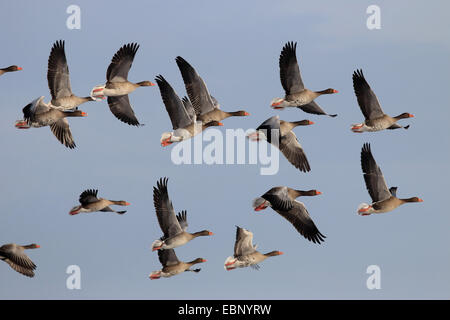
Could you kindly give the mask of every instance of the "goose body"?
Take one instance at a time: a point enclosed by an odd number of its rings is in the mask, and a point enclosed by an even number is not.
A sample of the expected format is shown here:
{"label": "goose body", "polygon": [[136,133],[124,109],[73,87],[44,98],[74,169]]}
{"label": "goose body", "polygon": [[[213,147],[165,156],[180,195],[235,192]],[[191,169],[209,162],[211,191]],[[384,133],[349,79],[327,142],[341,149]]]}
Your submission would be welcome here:
{"label": "goose body", "polygon": [[73,110],[83,103],[90,101],[94,101],[94,99],[89,96],[85,97],[79,97],[73,94],[71,88],[69,72],[65,51],[65,42],[62,40],[55,42],[52,47],[48,61],[48,67],[47,76],[48,84],[52,98],[51,103],[55,108],[65,111],[66,110]]}
{"label": "goose body", "polygon": [[236,226],[236,237],[234,249],[234,255],[229,257],[225,260],[224,267],[226,271],[232,270],[237,268],[252,267],[256,269],[259,268],[258,264],[262,262],[269,257],[283,254],[283,252],[277,251],[272,251],[268,253],[264,254],[256,250],[256,246],[252,244],[253,233],[243,228]]}
{"label": "goose body", "polygon": [[55,107],[50,103],[46,104],[43,100],[45,97],[41,96],[30,103],[23,108],[24,119],[16,121],[15,127],[19,129],[39,128],[41,127],[50,126],[51,131],[59,141],[67,147],[71,149],[75,148],[76,146],[72,136],[68,122],[66,118],[71,117],[84,117],[88,114],[80,110],[68,111],[61,110]]}
{"label": "goose body", "polygon": [[284,186],[279,186],[271,189],[263,195],[253,200],[253,207],[255,211],[260,211],[270,207],[281,216],[292,224],[297,231],[308,240],[318,244],[324,241],[325,237],[318,229],[309,214],[304,203],[297,201],[296,198],[302,196],[313,196],[320,195],[321,192],[314,190],[305,191],[297,190]]}
{"label": "goose body", "polygon": [[36,266],[30,258],[25,254],[24,250],[31,249],[40,248],[40,246],[36,244],[25,245],[23,246],[12,243],[8,244],[0,246],[0,259],[8,264],[11,268],[20,273],[28,277],[34,277],[34,271],[36,268]]}
{"label": "goose body", "polygon": [[279,148],[288,161],[298,169],[303,172],[309,172],[311,169],[305,153],[295,134],[292,129],[298,126],[312,125],[314,122],[306,120],[291,122],[280,120],[278,116],[273,116],[265,121],[257,128],[255,132],[248,135],[249,138],[255,141],[261,140],[265,140],[270,143]]}
{"label": "goose body", "polygon": [[372,204],[361,203],[358,207],[358,214],[365,216],[366,215],[380,213],[384,213],[392,211],[401,205],[406,203],[419,202],[423,202],[423,200],[417,197],[413,197],[404,199],[397,198],[396,194],[397,190],[397,187],[388,188],[385,180],[380,168],[377,164],[372,154],[370,144],[367,143],[363,145],[361,152],[361,165],[367,190],[372,199]]}
{"label": "goose body", "polygon": [[353,85],[355,94],[357,98],[358,104],[366,120],[362,123],[352,125],[351,130],[356,133],[369,132],[374,132],[388,129],[392,130],[401,128],[408,129],[409,125],[404,127],[396,123],[398,120],[408,118],[415,117],[409,113],[403,113],[397,116],[392,117],[384,113],[379,102],[377,97],[367,82],[362,71],[363,70],[356,70],[353,74]]}
{"label": "goose body", "polygon": [[207,230],[205,230],[193,233],[189,233],[186,231],[188,226],[187,219],[187,212],[183,211],[176,215],[171,201],[168,194],[167,183],[169,178],[162,178],[157,182],[157,186],[153,190],[153,197],[155,209],[159,224],[164,235],[161,239],[155,240],[152,244],[152,251],[163,249],[163,250],[175,248],[181,246],[194,239],[200,236],[210,236],[214,234]]}
{"label": "goose body", "polygon": [[314,100],[318,97],[324,94],[331,94],[338,93],[338,91],[331,88],[320,91],[313,91],[308,89],[304,86],[296,56],[296,49],[297,43],[291,42],[287,42],[283,48],[279,58],[280,78],[285,94],[284,98],[275,98],[272,100],[271,107],[275,109],[283,109],[286,107],[296,107],[308,113],[320,115],[327,115],[333,117],[337,116],[334,114],[332,115],[325,112]]}
{"label": "goose body", "polygon": [[230,112],[222,111],[219,107],[219,103],[215,98],[211,96],[206,85],[206,84],[196,71],[186,60],[179,56],[175,59],[181,73],[188,95],[196,114],[198,121],[202,121],[203,123],[214,122],[214,121],[219,122],[229,117],[242,116],[249,116],[248,112],[242,110],[240,111]]}
{"label": "goose body", "polygon": [[162,146],[167,146],[175,142],[178,142],[189,139],[198,134],[207,128],[213,126],[222,126],[223,124],[217,121],[212,121],[207,123],[203,122],[199,122],[196,116],[195,111],[189,99],[185,97],[181,100],[179,97],[170,85],[162,75],[158,75],[155,80],[159,88],[163,102],[171,120],[173,131],[163,133],[160,140]]}
{"label": "goose body", "polygon": [[119,201],[106,199],[97,197],[98,191],[99,190],[89,189],[82,192],[79,198],[80,205],[74,207],[70,210],[69,215],[75,215],[81,213],[98,212],[96,211],[109,212],[114,212],[118,214],[123,214],[127,211],[115,211],[108,206],[113,205],[127,206],[131,204],[122,200]]}
{"label": "goose body", "polygon": [[136,43],[130,43],[123,46],[115,53],[107,70],[106,77],[107,81],[105,85],[101,85],[94,87],[91,91],[91,97],[96,100],[99,99],[104,99],[106,95],[110,110],[116,118],[125,123],[135,126],[139,126],[140,124],[134,112],[129,100],[128,94],[131,93],[139,87],[154,86],[154,83],[147,81],[143,81],[135,83],[128,81],[128,74],[133,62],[135,56],[140,46]]}
{"label": "goose body", "polygon": [[198,258],[192,261],[188,262],[183,262],[178,259],[173,249],[167,249],[163,250],[158,250],[158,256],[159,260],[163,267],[161,270],[155,271],[152,272],[149,277],[151,280],[155,280],[164,277],[166,278],[174,276],[184,272],[193,272],[197,273],[201,271],[201,268],[196,269],[191,269],[192,266],[196,264],[206,262],[206,260],[202,258]]}

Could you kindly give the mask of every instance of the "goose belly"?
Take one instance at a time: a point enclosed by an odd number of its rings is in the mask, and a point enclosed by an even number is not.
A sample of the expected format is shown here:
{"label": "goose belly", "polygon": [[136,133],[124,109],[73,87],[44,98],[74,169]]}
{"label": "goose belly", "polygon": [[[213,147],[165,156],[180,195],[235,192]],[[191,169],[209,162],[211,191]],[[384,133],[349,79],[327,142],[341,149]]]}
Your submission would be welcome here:
{"label": "goose belly", "polygon": [[136,89],[136,87],[130,84],[125,82],[120,82],[122,83],[113,83],[106,85],[106,86],[103,90],[103,95],[108,96],[119,96],[126,95],[132,92]]}
{"label": "goose belly", "polygon": [[384,117],[380,118],[379,118],[371,120],[365,122],[366,128],[367,126],[367,131],[375,132],[376,131],[381,131],[386,129],[393,125],[395,122],[395,120]]}
{"label": "goose belly", "polygon": [[304,91],[302,92],[297,94],[293,94],[286,96],[285,100],[293,107],[297,107],[302,106],[308,104],[314,100],[312,98],[308,96],[306,91]]}
{"label": "goose belly", "polygon": [[188,241],[185,237],[184,238],[182,233],[181,235],[166,239],[165,241],[164,239],[164,244],[162,248],[165,249],[172,249],[183,245],[187,243]]}

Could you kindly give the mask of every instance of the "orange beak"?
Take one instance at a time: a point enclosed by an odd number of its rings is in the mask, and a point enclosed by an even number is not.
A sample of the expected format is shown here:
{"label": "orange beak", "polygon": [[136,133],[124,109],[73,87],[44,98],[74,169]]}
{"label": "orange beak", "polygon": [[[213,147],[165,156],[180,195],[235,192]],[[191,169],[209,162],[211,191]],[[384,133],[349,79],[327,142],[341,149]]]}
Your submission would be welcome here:
{"label": "orange beak", "polygon": [[125,202],[125,205],[128,206],[131,204],[129,202]]}
{"label": "orange beak", "polygon": [[321,195],[323,193],[321,192],[316,190],[316,195]]}
{"label": "orange beak", "polygon": [[223,123],[219,122],[218,121],[218,126],[223,126]]}
{"label": "orange beak", "polygon": [[265,202],[263,203],[254,209],[254,211],[260,211],[265,209],[266,208],[265,203]]}
{"label": "orange beak", "polygon": [[36,245],[36,248],[40,248],[41,246],[40,245]]}
{"label": "orange beak", "polygon": [[207,260],[206,259],[202,259],[202,262],[207,262]]}
{"label": "orange beak", "polygon": [[85,117],[88,115],[86,112],[82,112],[81,114],[84,118]]}
{"label": "orange beak", "polygon": [[307,124],[311,125],[316,124],[312,121],[308,121],[310,122]]}
{"label": "orange beak", "polygon": [[418,201],[419,202],[424,202],[424,200],[419,198]]}
{"label": "orange beak", "polygon": [[285,254],[283,252],[279,251],[278,250],[278,255],[280,255]]}
{"label": "orange beak", "polygon": [[210,236],[214,235],[213,232],[209,232],[208,235]]}
{"label": "orange beak", "polygon": [[333,93],[338,93],[340,91],[337,90],[333,90]]}
{"label": "orange beak", "polygon": [[273,103],[272,102],[271,106],[274,107],[279,105],[284,101],[281,101]]}
{"label": "orange beak", "polygon": [[23,68],[22,67],[18,67],[17,70],[22,70]]}
{"label": "orange beak", "polygon": [[244,113],[245,116],[249,116],[250,114],[247,112]]}
{"label": "orange beak", "polygon": [[409,117],[414,117],[414,115],[413,114],[409,114]]}
{"label": "orange beak", "polygon": [[358,213],[359,212],[366,212],[372,207],[370,206],[369,206],[366,208],[359,209]]}

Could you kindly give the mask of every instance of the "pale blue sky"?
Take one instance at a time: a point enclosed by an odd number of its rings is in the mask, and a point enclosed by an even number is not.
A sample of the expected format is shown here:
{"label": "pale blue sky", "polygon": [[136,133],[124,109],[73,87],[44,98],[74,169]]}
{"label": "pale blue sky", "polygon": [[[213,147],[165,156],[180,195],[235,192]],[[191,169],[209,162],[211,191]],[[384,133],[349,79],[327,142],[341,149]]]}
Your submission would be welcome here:
{"label": "pale blue sky", "polygon": [[[20,65],[23,71],[0,76],[1,95],[0,142],[1,147],[0,188],[2,207],[0,218],[0,243],[39,243],[42,248],[27,252],[38,266],[35,278],[29,280],[0,263],[0,299],[295,299],[450,299],[449,211],[447,207],[450,121],[448,87],[450,39],[447,2],[389,1],[352,1],[343,6],[332,1],[311,2],[299,1],[148,1],[134,2],[112,1],[16,1],[0,3],[2,39],[0,66]],[[74,94],[87,95],[92,87],[105,81],[106,69],[114,52],[124,43],[137,42],[141,45],[128,78],[132,81],[152,80],[161,73],[181,96],[186,93],[174,58],[180,54],[195,67],[225,110],[246,109],[251,117],[225,119],[225,128],[253,128],[275,113],[285,120],[311,119],[316,125],[294,129],[310,161],[312,171],[304,175],[282,158],[277,176],[261,176],[257,165],[174,166],[170,160],[170,148],[159,146],[160,135],[171,126],[157,87],[139,89],[129,97],[143,128],[133,128],[114,119],[105,102],[83,104],[81,108],[89,117],[69,120],[77,148],[71,151],[60,144],[47,128],[18,131],[13,122],[21,117],[21,108],[40,95],[50,98],[46,77],[47,59],[53,42],[64,38]],[[191,232],[207,228],[215,233],[214,237],[197,239],[176,251],[179,258],[185,261],[200,257],[207,259],[199,274],[188,273],[168,279],[149,281],[149,273],[160,268],[156,253],[150,251],[151,242],[160,236],[152,201],[152,187],[161,176],[169,176],[169,191],[176,210],[187,209]],[[298,41],[297,53],[305,84],[313,91],[333,87],[340,93],[316,100],[327,112],[339,114],[335,119],[306,114],[297,109],[276,112],[269,107],[271,99],[284,94],[279,80],[278,57],[285,42]],[[328,237],[321,246],[308,242],[270,208],[258,214],[251,209],[251,200],[276,185],[323,191],[321,196],[303,199],[319,230]],[[365,217],[356,215],[357,204],[370,201],[360,169],[360,152],[363,142],[369,142],[389,186],[398,186],[399,197],[420,196],[425,202],[406,205],[389,214]],[[401,121],[411,129],[358,135],[350,132],[350,125],[363,120],[353,92],[351,74],[361,67],[386,112],[393,115],[410,111],[416,118]],[[236,224],[252,231],[261,251],[281,250],[286,254],[265,261],[259,271],[243,269],[226,272],[222,263],[233,251]],[[87,188],[99,188],[99,196],[132,202],[124,216],[104,213],[69,216],[68,211],[76,204],[80,192]],[[82,290],[66,290],[66,268],[73,263],[82,267]],[[372,264],[381,266],[381,290],[367,290],[365,269]],[[81,6],[81,30],[66,29],[66,8],[73,3]],[[366,29],[366,7],[377,3],[381,9],[381,30]]]}

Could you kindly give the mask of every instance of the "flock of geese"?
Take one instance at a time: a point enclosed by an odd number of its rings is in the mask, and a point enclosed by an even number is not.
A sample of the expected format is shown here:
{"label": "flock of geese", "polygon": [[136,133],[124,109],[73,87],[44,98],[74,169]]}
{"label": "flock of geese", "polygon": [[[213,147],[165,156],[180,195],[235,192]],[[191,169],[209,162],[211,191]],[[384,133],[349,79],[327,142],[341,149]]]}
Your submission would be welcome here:
{"label": "flock of geese", "polygon": [[[56,41],[53,45],[49,56],[47,78],[52,100],[45,104],[43,95],[23,107],[23,119],[16,121],[15,126],[20,129],[36,128],[49,126],[52,132],[61,143],[71,149],[76,147],[67,118],[88,116],[77,108],[85,102],[106,100],[112,113],[118,120],[133,126],[141,125],[134,112],[128,96],[139,87],[156,86],[154,82],[144,81],[135,83],[128,81],[128,74],[139,47],[136,43],[125,44],[115,53],[107,70],[105,84],[96,86],[91,91],[89,96],[81,97],[74,95],[71,88],[64,41]],[[175,59],[188,95],[180,98],[162,75],[156,76],[155,81],[172,124],[172,131],[163,132],[160,140],[162,147],[191,138],[211,126],[222,126],[222,121],[229,117],[250,116],[245,110],[230,112],[223,111],[217,99],[210,94],[204,81],[192,66],[183,58],[179,56]],[[168,193],[168,178],[160,178],[153,190],[153,198],[157,219],[163,235],[152,243],[152,250],[157,252],[162,268],[150,274],[150,280],[173,276],[188,271],[199,273],[200,269],[191,269],[194,265],[207,261],[201,257],[188,262],[179,261],[173,249],[184,245],[197,237],[214,235],[210,230],[188,233],[187,211],[183,210],[176,214]],[[272,109],[298,108],[307,113],[335,117],[337,114],[328,114],[314,100],[322,95],[338,93],[333,87],[318,92],[305,88],[296,56],[296,43],[288,42],[283,47],[279,58],[280,80],[285,93],[284,98],[276,98],[271,101]],[[321,195],[319,190],[300,190],[278,185],[252,201],[254,210],[259,211],[269,207],[293,225],[297,232],[312,243],[321,244],[327,237],[319,231],[303,203],[296,199],[300,197]],[[417,197],[397,198],[397,187],[388,188],[383,175],[372,153],[370,144],[365,143],[361,151],[361,165],[367,190],[372,200],[371,204],[363,203],[358,206],[358,214],[367,215],[392,211],[402,204],[424,201]],[[276,115],[261,123],[247,138],[255,141],[264,140],[277,147],[290,163],[301,172],[311,171],[306,155],[293,130],[296,126],[305,126],[315,124],[310,120],[292,121],[282,120]],[[353,85],[358,104],[365,119],[362,123],[352,125],[351,130],[357,133],[410,128],[396,123],[402,119],[413,117],[409,112],[393,117],[384,113],[375,94],[360,69],[353,72]],[[247,267],[259,268],[258,264],[269,257],[281,255],[281,251],[276,250],[264,254],[258,251],[253,243],[253,233],[237,225],[234,254],[226,259],[224,265],[226,270]],[[39,248],[37,244],[24,245],[6,244],[0,247],[0,258],[16,271],[28,277],[33,277],[36,266],[23,250]],[[87,189],[79,197],[80,204],[70,209],[70,215],[100,211],[121,214],[127,212],[112,210],[111,205],[128,206],[129,202],[104,199],[97,196],[99,190]],[[6,73],[20,71],[20,67],[14,65],[0,70],[0,76]]]}

